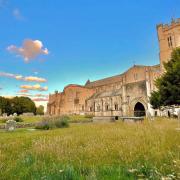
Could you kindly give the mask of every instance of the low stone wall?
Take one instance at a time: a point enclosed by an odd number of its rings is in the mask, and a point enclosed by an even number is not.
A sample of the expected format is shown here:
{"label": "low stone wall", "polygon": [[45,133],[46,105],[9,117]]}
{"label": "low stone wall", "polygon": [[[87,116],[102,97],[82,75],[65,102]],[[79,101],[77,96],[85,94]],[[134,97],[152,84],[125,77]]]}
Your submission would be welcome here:
{"label": "low stone wall", "polygon": [[119,117],[119,119],[120,119],[124,122],[142,122],[144,119],[144,117]]}
{"label": "low stone wall", "polygon": [[114,116],[95,116],[97,117],[93,117],[93,122],[115,122],[116,120],[120,120],[124,122],[142,122],[144,119],[144,117],[128,117]]}
{"label": "low stone wall", "polygon": [[[17,123],[16,126],[16,128],[21,128],[34,127],[36,126],[36,123]],[[6,124],[0,124],[0,129],[5,129]]]}
{"label": "low stone wall", "polygon": [[114,122],[115,121],[115,117],[107,116],[106,117],[100,116],[95,116],[97,117],[93,117],[93,122]]}

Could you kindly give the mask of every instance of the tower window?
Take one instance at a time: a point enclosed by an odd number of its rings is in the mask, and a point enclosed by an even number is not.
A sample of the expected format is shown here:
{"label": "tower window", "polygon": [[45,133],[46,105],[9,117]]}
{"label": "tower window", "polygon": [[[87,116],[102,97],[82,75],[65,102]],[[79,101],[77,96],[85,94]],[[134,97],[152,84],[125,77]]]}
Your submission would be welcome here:
{"label": "tower window", "polygon": [[172,37],[170,35],[168,38],[168,46],[171,47],[172,47],[173,43],[172,45]]}

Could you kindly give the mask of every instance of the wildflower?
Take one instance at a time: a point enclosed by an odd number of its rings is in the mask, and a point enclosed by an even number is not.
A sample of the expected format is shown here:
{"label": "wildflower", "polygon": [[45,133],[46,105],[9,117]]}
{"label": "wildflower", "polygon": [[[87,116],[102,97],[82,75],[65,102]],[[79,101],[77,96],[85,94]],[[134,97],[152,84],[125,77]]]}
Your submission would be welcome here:
{"label": "wildflower", "polygon": [[129,169],[128,171],[131,173],[137,172],[137,169]]}

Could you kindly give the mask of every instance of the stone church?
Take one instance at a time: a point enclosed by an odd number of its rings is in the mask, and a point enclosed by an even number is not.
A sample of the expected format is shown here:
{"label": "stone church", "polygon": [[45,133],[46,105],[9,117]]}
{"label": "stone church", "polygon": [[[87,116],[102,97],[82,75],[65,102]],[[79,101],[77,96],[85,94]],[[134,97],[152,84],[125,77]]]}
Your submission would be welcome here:
{"label": "stone church", "polygon": [[102,117],[113,117],[117,118],[121,116],[145,116],[148,110],[154,116],[154,111],[151,107],[149,100],[150,95],[152,91],[156,90],[154,80],[162,74],[164,70],[163,66],[163,62],[166,62],[170,59],[171,53],[174,48],[180,47],[180,19],[175,19],[177,20],[172,20],[171,24],[161,24],[157,25],[157,30],[159,45],[160,52],[159,53],[160,64],[152,66],[139,65],[135,65],[122,74],[91,82],[89,79],[84,86],[80,85],[74,84],[67,85],[62,92],[55,91],[55,93],[49,95],[49,101],[47,107],[47,113],[50,115],[61,115],[78,114],[83,115],[85,114]]}

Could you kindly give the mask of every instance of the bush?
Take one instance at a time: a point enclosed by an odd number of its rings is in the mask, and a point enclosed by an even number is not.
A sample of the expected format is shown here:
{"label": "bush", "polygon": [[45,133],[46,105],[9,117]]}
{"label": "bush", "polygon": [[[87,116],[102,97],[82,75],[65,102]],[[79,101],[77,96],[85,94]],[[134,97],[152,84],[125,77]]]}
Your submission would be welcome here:
{"label": "bush", "polygon": [[44,120],[40,122],[35,126],[36,129],[49,130],[51,127],[52,129],[52,126],[50,122],[51,121]]}
{"label": "bush", "polygon": [[85,118],[93,118],[93,115],[87,114],[86,113]]}
{"label": "bush", "polygon": [[20,117],[16,117],[15,116],[14,121],[19,122],[23,122],[23,119]]}
{"label": "bush", "polygon": [[42,121],[37,124],[35,128],[38,129],[47,130],[55,128],[61,128],[68,127],[69,125],[69,117],[67,116],[61,116],[59,117],[54,118],[52,117],[45,117]]}
{"label": "bush", "polygon": [[1,123],[7,123],[5,122],[9,119],[5,118],[3,118],[1,119],[0,120]]}
{"label": "bush", "polygon": [[60,117],[56,119],[55,119],[54,123],[57,128],[69,127],[67,126],[69,126],[69,122],[70,118],[67,116],[62,116]]}

